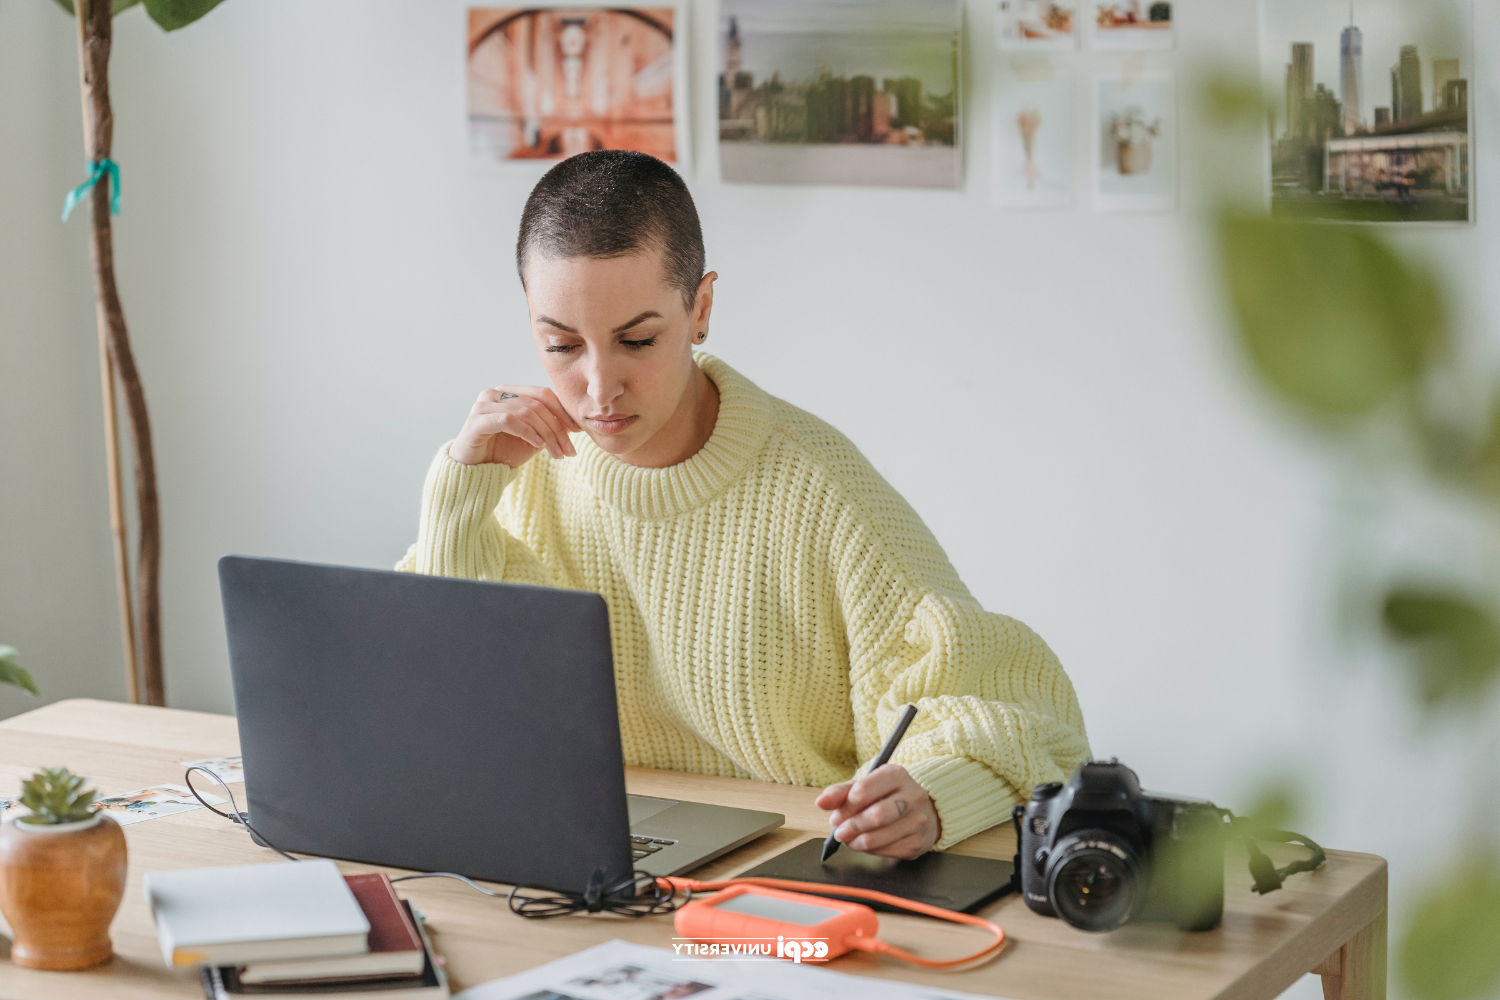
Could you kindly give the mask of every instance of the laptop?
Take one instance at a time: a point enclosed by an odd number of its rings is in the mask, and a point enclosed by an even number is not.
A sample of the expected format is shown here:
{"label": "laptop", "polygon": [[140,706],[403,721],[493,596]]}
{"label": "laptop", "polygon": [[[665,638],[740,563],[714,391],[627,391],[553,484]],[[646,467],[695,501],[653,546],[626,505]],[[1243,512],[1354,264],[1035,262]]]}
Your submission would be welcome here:
{"label": "laptop", "polygon": [[664,876],[689,871],[784,824],[783,815],[626,794],[607,606],[598,594],[229,555],[219,561],[219,571],[250,820],[264,841],[281,849],[419,871],[447,871],[485,880],[581,893],[600,871],[610,885],[636,870]]}

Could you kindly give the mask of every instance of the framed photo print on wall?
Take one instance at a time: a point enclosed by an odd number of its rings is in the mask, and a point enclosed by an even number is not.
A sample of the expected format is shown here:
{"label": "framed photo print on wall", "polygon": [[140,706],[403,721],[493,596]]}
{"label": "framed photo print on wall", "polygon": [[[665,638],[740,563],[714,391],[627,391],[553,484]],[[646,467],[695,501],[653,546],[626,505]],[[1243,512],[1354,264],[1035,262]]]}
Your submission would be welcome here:
{"label": "framed photo print on wall", "polygon": [[959,123],[959,37],[962,9],[961,0],[722,0],[719,29],[720,61],[718,100],[719,152],[722,179],[733,182],[862,185],[957,188],[961,163]]}
{"label": "framed photo print on wall", "polygon": [[468,131],[471,154],[477,161],[555,160],[591,149],[627,149],[645,152],[682,167],[688,154],[685,76],[686,58],[682,7],[670,2],[648,6],[607,8],[563,3],[531,8],[470,7],[467,20],[466,61]]}
{"label": "framed photo print on wall", "polygon": [[1265,90],[1273,96],[1270,203],[1273,214],[1284,217],[1371,222],[1466,223],[1473,220],[1472,142],[1474,58],[1471,0],[1357,0],[1262,0],[1262,71]]}
{"label": "framed photo print on wall", "polygon": [[992,200],[998,205],[1009,207],[1054,208],[1073,205],[1074,162],[1073,157],[1073,76],[1070,68],[1047,56],[1001,58],[995,77],[993,111]]}
{"label": "framed photo print on wall", "polygon": [[1145,73],[1137,74],[1101,73],[1094,80],[1094,204],[1099,211],[1171,211],[1177,206],[1177,159],[1175,79],[1170,73]]}
{"label": "framed photo print on wall", "polygon": [[1093,47],[1102,50],[1124,50],[1131,51],[1171,49],[1175,47],[1175,28],[1173,20],[1173,3],[1169,0],[1091,0],[1094,15],[1092,33]]}
{"label": "framed photo print on wall", "polygon": [[998,48],[1003,51],[1066,51],[1077,48],[1080,4],[1086,0],[996,0],[996,40]]}

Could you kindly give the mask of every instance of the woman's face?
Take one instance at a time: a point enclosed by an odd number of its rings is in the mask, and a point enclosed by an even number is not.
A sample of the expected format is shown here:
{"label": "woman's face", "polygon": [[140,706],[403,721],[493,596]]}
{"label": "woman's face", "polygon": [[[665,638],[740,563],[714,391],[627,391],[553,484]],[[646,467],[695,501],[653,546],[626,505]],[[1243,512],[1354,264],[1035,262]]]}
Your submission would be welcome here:
{"label": "woman's face", "polygon": [[554,390],[563,405],[603,451],[627,461],[682,412],[698,371],[690,355],[696,335],[706,330],[712,303],[713,272],[703,277],[693,311],[685,308],[681,291],[667,283],[659,252],[652,250],[625,257],[604,259],[582,257],[558,259],[536,255],[526,263],[525,286],[534,337]]}

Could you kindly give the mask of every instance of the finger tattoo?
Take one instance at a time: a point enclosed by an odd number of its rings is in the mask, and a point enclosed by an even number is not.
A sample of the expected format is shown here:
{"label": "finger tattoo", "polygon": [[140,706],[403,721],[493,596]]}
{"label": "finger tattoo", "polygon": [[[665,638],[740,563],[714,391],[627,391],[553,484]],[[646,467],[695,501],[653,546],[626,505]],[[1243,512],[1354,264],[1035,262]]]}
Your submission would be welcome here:
{"label": "finger tattoo", "polygon": [[896,800],[895,805],[898,811],[898,817],[903,817],[909,809],[909,804],[904,800]]}
{"label": "finger tattoo", "polygon": [[518,394],[506,391],[502,391],[498,397],[500,400],[504,400],[518,398]]}

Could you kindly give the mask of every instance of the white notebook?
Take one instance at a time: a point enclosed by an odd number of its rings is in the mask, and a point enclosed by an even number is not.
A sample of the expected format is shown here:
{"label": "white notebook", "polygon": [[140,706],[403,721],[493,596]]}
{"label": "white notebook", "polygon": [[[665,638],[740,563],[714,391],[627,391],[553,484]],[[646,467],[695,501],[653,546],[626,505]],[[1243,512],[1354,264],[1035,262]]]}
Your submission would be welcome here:
{"label": "white notebook", "polygon": [[146,873],[143,888],[156,923],[164,960],[174,967],[208,963],[217,966],[293,958],[355,954],[368,951],[369,922],[333,861],[315,860]]}

